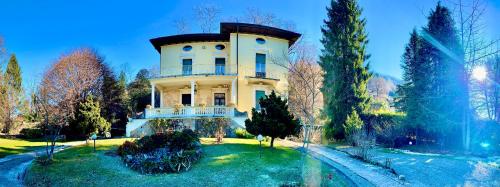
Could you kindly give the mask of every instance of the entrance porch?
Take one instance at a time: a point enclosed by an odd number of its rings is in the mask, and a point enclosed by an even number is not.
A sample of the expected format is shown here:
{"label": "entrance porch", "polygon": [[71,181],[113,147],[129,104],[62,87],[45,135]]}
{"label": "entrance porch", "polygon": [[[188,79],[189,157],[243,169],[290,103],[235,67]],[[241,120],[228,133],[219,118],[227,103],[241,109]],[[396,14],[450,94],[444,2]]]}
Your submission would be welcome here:
{"label": "entrance porch", "polygon": [[[160,78],[151,80],[151,107],[145,110],[145,118],[182,118],[205,117],[233,117],[235,108],[237,101],[237,82],[236,76],[189,76],[185,77],[178,77]],[[159,92],[159,103],[155,103],[155,92]]]}

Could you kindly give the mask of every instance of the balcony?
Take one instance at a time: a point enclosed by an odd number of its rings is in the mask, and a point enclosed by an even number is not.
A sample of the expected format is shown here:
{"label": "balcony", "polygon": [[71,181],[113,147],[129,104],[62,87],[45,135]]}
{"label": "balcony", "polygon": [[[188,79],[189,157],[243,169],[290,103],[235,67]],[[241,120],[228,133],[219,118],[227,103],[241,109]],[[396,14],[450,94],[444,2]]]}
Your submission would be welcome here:
{"label": "balcony", "polygon": [[157,108],[145,109],[145,119],[154,118],[185,118],[208,117],[234,117],[234,107],[219,106],[201,107],[191,107],[186,106],[178,108],[172,107]]}
{"label": "balcony", "polygon": [[232,67],[228,65],[217,65],[213,64],[215,65],[184,65],[178,69],[174,68],[167,69],[164,71],[162,71],[160,76],[154,78],[165,78],[174,77],[197,76],[233,76],[237,75],[236,67],[234,66]]}

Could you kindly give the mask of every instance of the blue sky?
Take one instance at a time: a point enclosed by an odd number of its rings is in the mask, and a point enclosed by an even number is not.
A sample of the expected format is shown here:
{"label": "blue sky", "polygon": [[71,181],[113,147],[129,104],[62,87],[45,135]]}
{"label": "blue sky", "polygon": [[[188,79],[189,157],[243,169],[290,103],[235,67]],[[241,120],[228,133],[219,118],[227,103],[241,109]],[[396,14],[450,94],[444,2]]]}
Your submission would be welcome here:
{"label": "blue sky", "polygon": [[[130,71],[134,73],[142,68],[148,68],[159,63],[159,55],[149,43],[149,39],[160,36],[175,34],[176,30],[173,26],[173,20],[182,16],[191,22],[191,32],[199,32],[192,11],[194,6],[207,3],[219,6],[222,18],[243,16],[247,8],[257,8],[265,12],[273,13],[279,18],[292,21],[296,24],[298,32],[302,33],[307,41],[312,42],[321,47],[320,41],[321,35],[320,28],[326,15],[325,8],[331,1],[323,0],[308,1],[288,0],[256,0],[250,1],[242,0],[196,1],[192,0],[180,1],[134,1],[116,0],[104,1],[100,0],[72,1],[61,0],[45,1],[36,1],[16,0],[14,1],[1,1],[0,6],[0,36],[3,36],[7,50],[17,55],[22,69],[24,82],[28,84],[40,79],[44,70],[63,53],[79,47],[91,47],[98,50],[114,68],[119,69],[122,64],[128,64]],[[363,16],[367,18],[367,29],[369,40],[368,51],[372,56],[370,60],[372,71],[397,77],[401,77],[400,61],[404,46],[409,37],[409,33],[414,27],[419,28],[425,24],[427,16],[437,1],[433,0],[360,0],[360,6],[364,9]],[[496,19],[500,18],[500,0],[485,0],[487,7],[487,13],[484,18],[487,38],[500,38],[500,25]],[[449,4],[450,0],[445,0],[443,4]]]}

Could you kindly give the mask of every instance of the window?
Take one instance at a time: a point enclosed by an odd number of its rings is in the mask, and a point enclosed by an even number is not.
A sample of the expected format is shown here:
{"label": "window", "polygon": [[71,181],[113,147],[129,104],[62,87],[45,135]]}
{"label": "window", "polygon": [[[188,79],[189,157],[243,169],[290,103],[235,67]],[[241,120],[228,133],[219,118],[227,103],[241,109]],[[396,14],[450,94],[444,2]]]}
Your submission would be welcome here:
{"label": "window", "polygon": [[255,76],[258,77],[262,78],[266,77],[266,72],[265,68],[266,64],[266,56],[265,54],[261,54],[257,53],[256,56],[256,72]]}
{"label": "window", "polygon": [[266,41],[262,38],[257,38],[256,41],[258,44],[265,44]]}
{"label": "window", "polygon": [[182,104],[185,106],[190,106],[191,104],[191,94],[182,94]]}
{"label": "window", "polygon": [[225,93],[214,93],[214,105],[217,106],[225,106]]}
{"label": "window", "polygon": [[192,46],[188,45],[187,45],[183,47],[183,51],[187,51],[185,52],[190,51],[192,50]]}
{"label": "window", "polygon": [[183,59],[182,64],[182,71],[183,75],[191,75],[192,73],[192,59]]}
{"label": "window", "polygon": [[221,44],[219,44],[214,47],[218,50],[222,50],[225,49],[225,46]]}
{"label": "window", "polygon": [[225,58],[216,58],[215,61],[215,74],[218,75],[224,75],[225,73]]}
{"label": "window", "polygon": [[260,90],[256,90],[255,95],[255,107],[258,111],[259,110],[261,109],[260,104],[260,99],[265,97],[265,91]]}

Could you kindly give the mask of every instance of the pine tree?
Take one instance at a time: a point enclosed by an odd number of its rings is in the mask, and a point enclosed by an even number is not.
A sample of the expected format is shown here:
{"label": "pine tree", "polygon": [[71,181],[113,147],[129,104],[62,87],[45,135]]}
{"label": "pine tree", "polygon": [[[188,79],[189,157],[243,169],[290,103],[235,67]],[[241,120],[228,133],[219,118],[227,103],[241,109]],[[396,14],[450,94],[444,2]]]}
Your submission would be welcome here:
{"label": "pine tree", "polygon": [[454,22],[451,16],[451,12],[445,7],[438,3],[434,11],[433,10],[428,18],[428,24],[423,30],[422,36],[424,40],[423,49],[426,56],[426,62],[429,66],[430,73],[426,76],[430,77],[429,94],[425,97],[428,104],[426,108],[428,115],[426,117],[429,122],[425,128],[430,131],[438,134],[441,141],[446,144],[450,143],[456,138],[461,137],[455,135],[460,134],[460,128],[465,122],[468,110],[469,103],[467,83],[465,79],[466,74],[464,64],[464,57],[462,48],[459,42],[458,36],[454,26]]}
{"label": "pine tree", "polygon": [[17,91],[21,92],[22,88],[22,82],[21,71],[18,63],[15,54],[12,54],[9,60],[5,74],[5,78],[9,87],[11,87]]}
{"label": "pine tree", "polygon": [[324,21],[325,25],[322,28],[323,37],[321,41],[324,47],[320,60],[320,64],[325,72],[322,93],[323,91],[325,106],[325,111],[330,120],[326,130],[328,137],[333,137],[337,139],[344,139],[346,134],[344,127],[347,117],[351,115],[353,107],[359,115],[365,114],[369,106],[369,97],[366,86],[371,75],[368,71],[368,65],[364,62],[370,57],[365,53],[365,49],[368,42],[365,27],[366,21],[360,17],[362,11],[355,0],[332,0],[330,6],[327,10],[328,18]]}
{"label": "pine tree", "polygon": [[270,147],[273,147],[275,138],[279,137],[284,138],[290,135],[296,135],[300,129],[300,125],[293,115],[288,111],[288,107],[287,100],[283,99],[279,96],[273,91],[270,95],[260,99],[259,103],[262,109],[258,111],[254,108],[252,108],[252,119],[245,120],[246,130],[250,133],[256,136],[260,134],[264,136],[268,136],[272,138],[271,139]]}
{"label": "pine tree", "polygon": [[141,69],[137,74],[135,80],[129,84],[127,88],[130,99],[130,108],[131,106],[133,112],[136,113],[144,110],[146,106],[147,104],[148,106],[151,102],[151,96],[150,98],[151,91],[151,87],[150,83],[148,79],[150,77],[149,72],[147,69]]}
{"label": "pine tree", "polygon": [[3,122],[4,126],[2,130],[5,133],[9,133],[15,126],[15,119],[20,113],[24,112],[24,107],[25,107],[23,98],[24,94],[22,84],[21,72],[16,56],[12,54],[7,65],[7,68],[3,77],[4,80],[2,88],[5,93],[4,98],[1,98],[5,101],[2,106],[2,110]]}
{"label": "pine tree", "polygon": [[428,122],[427,118],[429,114],[425,109],[429,103],[422,99],[428,95],[429,91],[428,87],[430,83],[428,74],[430,73],[429,65],[425,61],[426,54],[423,48],[423,40],[417,33],[415,28],[410,35],[410,39],[409,42],[405,48],[405,51],[402,57],[403,80],[403,84],[399,85],[397,91],[399,96],[396,99],[396,104],[398,108],[406,113],[405,124],[413,129],[416,134],[418,135],[419,130],[426,126]]}
{"label": "pine tree", "polygon": [[102,67],[101,71],[102,71],[103,82],[101,86],[102,100],[102,108],[101,113],[104,118],[111,123],[114,129],[120,129],[120,133],[124,132],[127,121],[128,121],[127,116],[127,110],[126,104],[122,97],[123,94],[125,94],[125,90],[116,79],[114,74],[110,67],[106,64],[102,62]]}
{"label": "pine tree", "polygon": [[417,140],[421,138],[418,133],[422,131],[430,138],[436,139],[442,143],[451,143],[453,139],[458,137],[460,127],[466,123],[467,112],[469,112],[468,105],[469,100],[467,92],[468,91],[462,50],[454,27],[454,23],[449,10],[438,3],[436,7],[429,16],[427,26],[423,28],[420,35],[414,30],[411,35],[410,41],[406,47],[402,60],[403,75],[404,83],[397,89],[400,96],[397,100],[398,107],[407,113],[405,123],[416,130]]}

